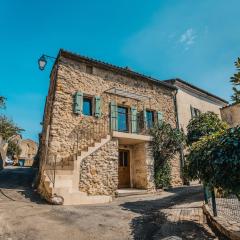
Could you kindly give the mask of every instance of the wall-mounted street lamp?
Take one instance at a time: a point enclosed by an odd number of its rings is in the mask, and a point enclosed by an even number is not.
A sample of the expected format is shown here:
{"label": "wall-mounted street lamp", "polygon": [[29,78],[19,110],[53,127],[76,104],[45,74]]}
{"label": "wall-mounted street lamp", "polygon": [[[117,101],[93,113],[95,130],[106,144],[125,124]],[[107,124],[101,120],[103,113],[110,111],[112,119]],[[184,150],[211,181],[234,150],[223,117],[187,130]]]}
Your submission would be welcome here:
{"label": "wall-mounted street lamp", "polygon": [[57,60],[55,59],[57,58],[53,57],[43,54],[38,60],[38,65],[40,70],[43,71],[47,63],[47,59],[52,59]]}

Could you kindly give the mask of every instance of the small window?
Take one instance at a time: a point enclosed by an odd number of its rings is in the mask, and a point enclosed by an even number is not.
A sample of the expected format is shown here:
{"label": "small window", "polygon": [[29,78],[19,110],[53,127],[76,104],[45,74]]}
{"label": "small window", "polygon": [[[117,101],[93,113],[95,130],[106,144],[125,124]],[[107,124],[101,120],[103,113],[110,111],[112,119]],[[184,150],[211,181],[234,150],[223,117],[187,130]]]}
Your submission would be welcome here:
{"label": "small window", "polygon": [[202,112],[198,109],[191,106],[191,114],[192,118],[193,118],[200,115],[201,113]]}
{"label": "small window", "polygon": [[87,97],[83,97],[83,114],[88,116],[92,116],[92,98]]}
{"label": "small window", "polygon": [[119,154],[119,166],[122,167],[127,167],[128,165],[128,152],[126,151],[120,151]]}
{"label": "small window", "polygon": [[147,128],[152,128],[154,123],[154,111],[147,110],[146,112],[147,122]]}
{"label": "small window", "polygon": [[93,73],[93,67],[88,65],[86,67],[86,73],[91,74]]}

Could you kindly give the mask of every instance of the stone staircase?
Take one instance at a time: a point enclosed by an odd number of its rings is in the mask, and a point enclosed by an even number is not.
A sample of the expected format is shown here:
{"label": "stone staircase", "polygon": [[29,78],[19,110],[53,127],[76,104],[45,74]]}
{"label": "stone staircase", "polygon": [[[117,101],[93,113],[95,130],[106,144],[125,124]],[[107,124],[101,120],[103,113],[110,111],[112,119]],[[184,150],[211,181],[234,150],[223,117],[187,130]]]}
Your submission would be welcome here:
{"label": "stone staircase", "polygon": [[88,147],[86,147],[81,151],[79,152],[77,157],[71,161],[68,160],[55,165],[54,174],[54,179],[48,175],[46,170],[44,173],[44,185],[46,190],[50,196],[61,196],[64,200],[62,205],[73,205],[86,204],[107,203],[112,201],[112,196],[100,195],[91,196],[84,192],[79,191],[79,176],[81,168],[81,163],[83,159],[92,154],[103,146],[111,140],[111,136],[106,134],[106,137],[101,138],[97,143],[97,141],[92,144]]}

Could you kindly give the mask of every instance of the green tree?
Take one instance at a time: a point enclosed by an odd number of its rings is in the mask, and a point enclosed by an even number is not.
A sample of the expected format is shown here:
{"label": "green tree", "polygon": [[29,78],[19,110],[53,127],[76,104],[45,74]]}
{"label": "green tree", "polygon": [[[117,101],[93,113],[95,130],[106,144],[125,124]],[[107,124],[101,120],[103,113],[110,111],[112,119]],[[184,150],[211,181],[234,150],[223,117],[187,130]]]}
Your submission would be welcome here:
{"label": "green tree", "polygon": [[153,137],[153,141],[151,142],[152,146],[154,161],[154,165],[155,181],[156,187],[160,188],[165,187],[169,187],[171,180],[171,172],[170,159],[173,158],[176,153],[184,146],[185,142],[185,136],[183,132],[176,128],[174,128],[168,123],[163,122],[154,126],[150,131],[150,133]]}
{"label": "green tree", "polygon": [[22,150],[21,149],[18,144],[12,141],[9,141],[8,145],[7,154],[7,155],[12,157],[13,158],[15,157],[13,156],[19,157],[21,153]]}
{"label": "green tree", "polygon": [[5,104],[6,98],[2,96],[0,96],[0,108],[5,108]]}
{"label": "green tree", "polygon": [[23,130],[24,129],[19,128],[13,121],[9,119],[5,116],[0,116],[0,135],[2,135],[3,139],[6,140],[7,140],[14,135],[16,135],[20,134]]}
{"label": "green tree", "polygon": [[212,112],[208,112],[206,113],[202,113],[198,116],[197,116],[190,120],[190,121],[187,127],[187,132],[188,130],[187,137],[187,143],[190,145],[195,142],[199,140],[201,137],[210,135],[214,133],[227,128],[227,124],[220,119],[217,114],[216,114]]}
{"label": "green tree", "polygon": [[237,74],[236,72],[232,78],[231,76],[231,80],[230,80],[233,85],[233,94],[231,98],[234,103],[240,103],[240,89],[237,88],[240,86],[240,59],[239,57],[235,63],[236,68],[237,70]]}
{"label": "green tree", "polygon": [[240,198],[240,132],[240,127],[236,127],[234,128],[220,131],[207,136],[203,137],[198,141],[194,143],[190,146],[190,150],[187,157],[186,166],[189,178],[193,180],[196,179],[200,179],[211,188],[220,188],[228,192],[236,194]]}

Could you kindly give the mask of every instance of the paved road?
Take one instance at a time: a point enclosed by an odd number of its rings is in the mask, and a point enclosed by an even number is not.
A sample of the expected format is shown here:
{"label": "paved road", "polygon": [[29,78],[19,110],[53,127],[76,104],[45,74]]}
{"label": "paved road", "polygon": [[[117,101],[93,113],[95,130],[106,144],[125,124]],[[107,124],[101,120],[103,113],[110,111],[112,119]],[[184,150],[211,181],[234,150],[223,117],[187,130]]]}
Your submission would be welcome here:
{"label": "paved road", "polygon": [[218,239],[203,221],[201,206],[203,196],[201,186],[197,186],[181,188],[153,195],[138,196],[119,198],[110,204],[106,204],[85,206],[52,206],[47,204],[42,200],[38,196],[31,188],[31,184],[34,174],[33,170],[28,168],[9,168],[0,172],[0,239],[13,240],[61,240],[65,239],[74,240],[90,240],[95,239],[114,240],[137,239],[135,240],[165,239],[166,237],[175,236],[175,239]]}

